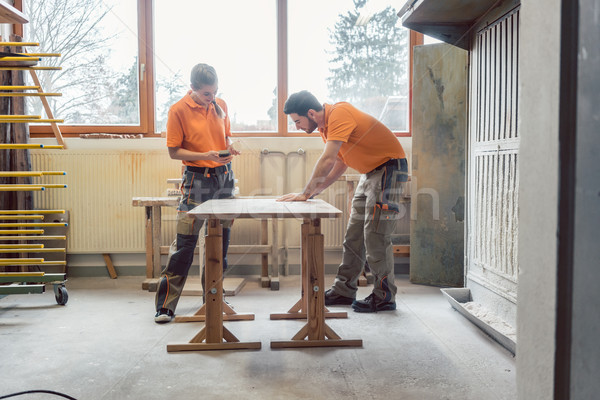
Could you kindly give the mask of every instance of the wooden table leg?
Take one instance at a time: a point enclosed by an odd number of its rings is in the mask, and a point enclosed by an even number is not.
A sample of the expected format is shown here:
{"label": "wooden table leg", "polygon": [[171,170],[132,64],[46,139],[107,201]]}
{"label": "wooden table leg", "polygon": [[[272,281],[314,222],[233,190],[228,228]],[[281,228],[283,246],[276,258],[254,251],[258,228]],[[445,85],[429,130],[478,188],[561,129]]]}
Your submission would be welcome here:
{"label": "wooden table leg", "polygon": [[271,258],[271,279],[270,286],[271,290],[279,290],[280,283],[279,279],[279,275],[278,238],[278,221],[275,217],[270,221],[272,221],[272,236],[271,243],[272,241]]}
{"label": "wooden table leg", "polygon": [[[261,287],[265,288],[270,286],[271,281],[269,275],[269,257],[268,253],[262,253],[261,256]],[[268,220],[264,219],[266,220],[261,220],[261,245],[268,245]]]}
{"label": "wooden table leg", "polygon": [[154,257],[153,234],[153,221],[152,206],[145,206],[145,240],[146,262],[146,278],[142,284],[142,290],[151,290],[153,287],[155,292],[157,284],[157,279],[154,278]]}
{"label": "wooden table leg", "polygon": [[152,234],[153,256],[153,278],[159,278],[161,274],[162,270],[161,258],[160,254],[161,238],[161,206],[152,206]]}
{"label": "wooden table leg", "polygon": [[[308,293],[306,289],[307,267],[307,247],[306,245],[310,228],[310,220],[305,220],[301,227],[301,276],[302,285],[301,290],[301,298],[285,313],[274,313],[270,314],[270,320],[289,319],[307,319],[307,306],[308,302],[307,297]],[[325,316],[328,318],[347,318],[347,312],[331,312],[325,307]]]}
{"label": "wooden table leg", "polygon": [[223,316],[222,255],[222,226],[219,220],[211,219],[208,222],[208,233],[206,237],[205,268],[205,285],[206,289],[205,302],[206,322],[204,327],[189,343],[179,344],[167,344],[167,352],[236,349],[261,349],[261,342],[240,342],[228,329],[223,326]]}
{"label": "wooden table leg", "polygon": [[271,348],[304,347],[362,347],[362,339],[341,339],[325,322],[324,289],[324,239],[320,229],[320,219],[313,219],[304,222],[309,226],[304,230],[302,247],[306,253],[306,267],[307,271],[304,289],[306,300],[307,323],[290,341],[271,341]]}

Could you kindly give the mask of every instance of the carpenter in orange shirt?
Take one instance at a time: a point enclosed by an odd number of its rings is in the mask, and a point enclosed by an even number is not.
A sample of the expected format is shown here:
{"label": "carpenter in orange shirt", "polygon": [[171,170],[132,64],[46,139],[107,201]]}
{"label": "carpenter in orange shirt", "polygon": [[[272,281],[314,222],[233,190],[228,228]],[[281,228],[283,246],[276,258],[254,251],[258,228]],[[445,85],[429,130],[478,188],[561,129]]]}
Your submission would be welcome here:
{"label": "carpenter in orange shirt", "polygon": [[[408,176],[408,167],[404,150],[395,135],[377,119],[357,109],[349,103],[322,104],[309,91],[301,91],[290,96],[284,107],[284,112],[289,115],[298,128],[310,134],[317,129],[325,143],[325,147],[302,193],[291,193],[280,197],[279,201],[305,201],[320,193],[334,182],[350,167],[359,171],[362,175],[355,192],[350,216],[343,245],[343,255],[334,284],[325,294],[325,305],[351,305],[356,312],[376,312],[396,309],[395,297],[397,289],[394,283],[394,262],[391,238],[399,215],[399,199]],[[375,278],[373,293],[363,300],[356,300],[357,283],[366,261]]]}
{"label": "carpenter in orange shirt", "polygon": [[[232,147],[229,117],[226,104],[222,99],[216,98],[218,87],[218,78],[214,68],[206,64],[197,64],[191,71],[191,90],[180,100],[170,108],[167,123],[167,145],[170,157],[177,160],[181,160],[184,166],[181,188],[182,195],[177,214],[177,236],[170,249],[166,267],[162,272],[155,299],[156,310],[155,323],[165,323],[171,321],[186,280],[192,261],[200,230],[204,222],[188,216],[186,212],[209,199],[233,197],[235,180],[231,165],[232,157],[241,154]],[[227,269],[227,255],[232,221],[221,221],[223,225],[223,269]],[[204,266],[201,275],[204,276]]]}

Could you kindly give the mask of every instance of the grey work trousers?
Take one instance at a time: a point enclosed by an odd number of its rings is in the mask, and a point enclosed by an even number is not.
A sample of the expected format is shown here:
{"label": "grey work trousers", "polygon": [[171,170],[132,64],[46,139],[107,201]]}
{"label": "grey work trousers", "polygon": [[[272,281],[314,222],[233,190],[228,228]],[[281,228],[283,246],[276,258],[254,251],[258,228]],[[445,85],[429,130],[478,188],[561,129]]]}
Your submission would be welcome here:
{"label": "grey work trousers", "polygon": [[347,227],[343,244],[343,252],[342,261],[339,267],[335,281],[332,287],[335,293],[348,297],[355,298],[358,280],[366,261],[374,277],[374,284],[373,293],[378,302],[394,302],[397,289],[394,282],[394,257],[391,236],[395,229],[397,221],[406,211],[400,202],[408,178],[406,159],[399,159],[397,165],[387,165],[362,175],[356,188],[352,203],[352,208]]}
{"label": "grey work trousers", "polygon": [[[192,263],[195,249],[200,231],[205,221],[188,216],[187,212],[191,210],[196,206],[210,199],[233,198],[235,177],[229,163],[225,166],[208,170],[203,173],[199,167],[192,170],[188,167],[183,175],[182,184],[182,197],[178,208],[177,219],[177,236],[170,248],[166,266],[162,272],[159,281],[155,301],[156,311],[165,308],[175,312],[176,307],[187,278],[190,267]],[[223,225],[223,262],[224,270],[227,266],[226,258],[229,241],[229,233],[233,220],[221,221]],[[202,280],[204,276],[204,263],[201,259],[202,271]]]}

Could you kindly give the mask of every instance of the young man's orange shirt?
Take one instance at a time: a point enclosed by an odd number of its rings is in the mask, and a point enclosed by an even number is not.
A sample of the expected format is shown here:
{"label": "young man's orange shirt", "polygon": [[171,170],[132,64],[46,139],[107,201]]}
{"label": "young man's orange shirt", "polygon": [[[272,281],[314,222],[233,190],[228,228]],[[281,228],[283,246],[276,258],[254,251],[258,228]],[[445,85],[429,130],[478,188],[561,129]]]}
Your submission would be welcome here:
{"label": "young man's orange shirt", "polygon": [[400,159],[406,157],[403,148],[394,134],[382,123],[375,118],[357,109],[347,102],[341,102],[333,105],[325,104],[325,127],[319,131],[324,141],[334,140],[343,142],[338,155],[348,166],[362,173],[366,173],[391,159]]}

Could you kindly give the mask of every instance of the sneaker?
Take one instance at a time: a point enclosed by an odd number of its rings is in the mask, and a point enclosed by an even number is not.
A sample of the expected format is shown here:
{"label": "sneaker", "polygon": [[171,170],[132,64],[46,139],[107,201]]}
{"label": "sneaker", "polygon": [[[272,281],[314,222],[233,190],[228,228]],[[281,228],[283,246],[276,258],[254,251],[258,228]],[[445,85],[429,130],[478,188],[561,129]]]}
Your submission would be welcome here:
{"label": "sneaker", "polygon": [[353,308],[355,312],[370,313],[380,311],[396,310],[396,302],[387,302],[378,300],[373,293],[363,300],[354,301],[352,304],[352,308]]}
{"label": "sneaker", "polygon": [[340,295],[336,293],[335,293],[333,289],[328,289],[325,293],[325,304],[326,306],[337,305],[348,305],[353,304],[354,300],[354,298],[352,298]]}
{"label": "sneaker", "polygon": [[156,314],[154,319],[156,323],[167,323],[171,321],[174,315],[173,311],[170,310],[165,308],[161,308]]}

